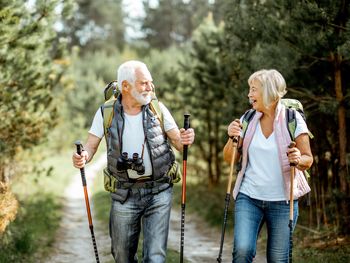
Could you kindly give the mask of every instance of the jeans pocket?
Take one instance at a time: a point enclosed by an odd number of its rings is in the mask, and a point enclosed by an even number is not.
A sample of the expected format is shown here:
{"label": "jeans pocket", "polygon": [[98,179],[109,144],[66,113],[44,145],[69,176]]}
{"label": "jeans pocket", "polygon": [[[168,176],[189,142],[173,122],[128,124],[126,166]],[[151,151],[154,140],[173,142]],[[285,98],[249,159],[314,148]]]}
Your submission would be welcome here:
{"label": "jeans pocket", "polygon": [[129,189],[120,189],[119,187],[115,193],[111,193],[111,195],[112,199],[121,203],[122,204],[126,201],[129,196]]}

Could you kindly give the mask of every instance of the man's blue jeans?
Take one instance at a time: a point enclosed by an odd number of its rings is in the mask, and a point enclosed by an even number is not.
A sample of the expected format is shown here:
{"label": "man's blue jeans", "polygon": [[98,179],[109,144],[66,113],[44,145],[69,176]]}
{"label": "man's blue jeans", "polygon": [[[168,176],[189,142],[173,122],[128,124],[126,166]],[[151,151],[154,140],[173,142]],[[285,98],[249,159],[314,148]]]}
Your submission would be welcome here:
{"label": "man's blue jeans", "polygon": [[[262,225],[266,222],[268,239],[267,240],[267,250],[266,252],[267,262],[272,263],[288,263],[289,247],[290,244],[289,239],[290,235],[289,220],[289,202],[283,201],[264,201],[253,199],[243,193],[239,193],[236,199],[235,204],[234,218],[235,222],[234,231],[233,263],[244,263],[253,262],[253,258],[255,257],[257,240]],[[294,208],[293,231],[294,229],[298,215],[298,201],[294,200]]]}
{"label": "man's blue jeans", "polygon": [[151,193],[152,189],[141,188],[131,193],[126,202],[122,204],[118,201],[112,200],[110,215],[110,233],[112,241],[112,253],[116,262],[121,263],[132,263],[137,262],[137,251],[138,243],[142,224],[143,236],[143,257],[142,262],[147,263],[160,263],[165,262],[166,256],[167,241],[169,229],[169,225],[172,196],[172,187],[169,188],[156,194]]}

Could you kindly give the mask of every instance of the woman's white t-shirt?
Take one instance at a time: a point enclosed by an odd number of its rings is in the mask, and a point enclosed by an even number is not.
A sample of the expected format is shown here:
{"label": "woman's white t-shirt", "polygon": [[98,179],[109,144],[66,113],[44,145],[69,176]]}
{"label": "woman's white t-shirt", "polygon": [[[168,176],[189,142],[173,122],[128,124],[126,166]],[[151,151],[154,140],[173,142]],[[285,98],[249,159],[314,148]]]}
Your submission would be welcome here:
{"label": "woman's white t-shirt", "polygon": [[[263,135],[259,120],[254,135],[248,150],[248,162],[243,181],[239,191],[252,198],[267,201],[278,201],[285,200],[284,185],[279,156],[278,155],[278,147],[275,136],[274,130],[271,135],[267,138]],[[299,112],[296,112],[296,118],[297,124],[295,134],[295,138],[304,133],[308,133],[307,127],[302,117]]]}

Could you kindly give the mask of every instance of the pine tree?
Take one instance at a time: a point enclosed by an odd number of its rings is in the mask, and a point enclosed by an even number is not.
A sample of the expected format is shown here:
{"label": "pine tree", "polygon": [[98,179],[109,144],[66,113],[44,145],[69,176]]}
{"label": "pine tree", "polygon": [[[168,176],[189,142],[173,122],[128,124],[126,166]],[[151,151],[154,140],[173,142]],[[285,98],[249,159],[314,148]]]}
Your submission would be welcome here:
{"label": "pine tree", "polygon": [[[228,54],[232,54],[231,59],[231,64],[238,64],[248,73],[263,68],[276,68],[286,77],[289,95],[300,99],[304,104],[308,119],[308,126],[314,132],[316,139],[312,149],[317,162],[313,169],[322,176],[322,189],[329,194],[331,200],[336,192],[336,199],[342,202],[340,210],[346,215],[338,216],[341,222],[341,232],[350,233],[349,210],[347,206],[349,195],[349,176],[346,157],[349,146],[348,134],[346,124],[349,120],[349,107],[348,98],[350,93],[348,73],[350,65],[349,60],[350,33],[350,1],[257,1],[252,0],[248,1],[235,1],[228,12],[225,21],[229,45]],[[330,164],[333,176],[329,183],[328,169],[323,168]],[[325,157],[327,152],[331,153],[331,159]]]}
{"label": "pine tree", "polygon": [[[193,0],[189,1],[175,0],[159,0],[156,6],[151,5],[148,1],[144,1],[144,7],[146,15],[145,17],[141,19],[142,29],[145,35],[143,39],[152,47],[163,49],[167,48],[173,45],[179,45],[188,41],[191,37],[193,32],[199,25],[215,5],[213,6],[206,0]],[[217,10],[218,17],[221,13]]]}
{"label": "pine tree", "polygon": [[102,49],[108,51],[113,54],[118,47],[119,50],[123,49],[125,42],[124,35],[125,31],[124,18],[128,14],[123,14],[122,9],[122,0],[77,0],[75,4],[73,15],[63,21],[64,26],[60,35],[66,37],[69,41],[68,43],[69,47],[79,46],[83,53],[90,51],[99,51]]}
{"label": "pine tree", "polygon": [[56,120],[57,114],[54,96],[54,88],[58,86],[66,62],[62,59],[61,44],[56,41],[56,35],[53,24],[61,18],[54,12],[58,5],[66,12],[69,5],[69,1],[62,2],[58,1],[36,1],[34,6],[30,6],[22,1],[10,1],[0,0],[0,18],[1,22],[0,33],[0,114],[1,118],[0,127],[0,181],[5,183],[9,182],[10,172],[9,166],[15,155],[22,150],[29,149],[43,141],[49,133]]}
{"label": "pine tree", "polygon": [[183,75],[180,78],[178,94],[182,94],[182,99],[183,107],[189,111],[193,117],[192,123],[196,130],[196,143],[193,147],[198,147],[198,158],[205,161],[206,165],[205,171],[207,171],[210,185],[214,185],[218,183],[220,178],[222,161],[221,154],[224,142],[227,138],[226,133],[226,126],[228,121],[231,117],[233,104],[231,103],[232,93],[230,87],[230,81],[231,75],[224,62],[225,58],[222,56],[224,43],[223,24],[216,26],[211,16],[208,17],[193,34],[191,51],[187,55],[185,60],[181,62]]}

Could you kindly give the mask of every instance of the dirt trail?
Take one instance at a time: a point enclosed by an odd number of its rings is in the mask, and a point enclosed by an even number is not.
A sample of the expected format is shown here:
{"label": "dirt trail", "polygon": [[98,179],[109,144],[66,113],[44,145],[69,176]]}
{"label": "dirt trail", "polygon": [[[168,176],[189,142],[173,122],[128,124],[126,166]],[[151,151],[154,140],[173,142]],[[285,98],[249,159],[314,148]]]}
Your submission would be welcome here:
{"label": "dirt trail", "polygon": [[[83,191],[80,174],[75,174],[65,193],[65,200],[64,215],[60,225],[57,235],[53,253],[46,259],[41,262],[60,263],[77,263],[96,262],[88,223]],[[216,229],[211,228],[202,220],[195,216],[186,214],[184,248],[184,256],[188,261],[202,263],[216,262],[219,250],[221,232]],[[110,239],[106,225],[102,225],[93,217],[93,222],[95,235],[101,263],[112,263],[113,259],[110,252]],[[176,251],[180,251],[180,222],[181,218],[180,211],[173,209],[171,213],[171,220],[168,247]],[[105,163],[106,157],[102,156],[91,164],[87,166],[85,170],[87,182],[91,209],[93,214],[93,204],[91,200],[91,188],[94,178],[101,170]],[[222,262],[231,262],[232,236],[226,235],[222,258]],[[256,263],[261,263],[266,262],[257,256]]]}
{"label": "dirt trail", "polygon": [[[54,245],[54,252],[45,262],[61,263],[82,262],[96,262],[92,242],[91,235],[88,223],[85,201],[80,173],[75,175],[74,174],[72,181],[65,192],[65,202],[64,213],[56,239],[56,243]],[[93,217],[94,213],[92,212],[94,230],[99,256],[101,262],[112,262],[112,257],[110,254],[110,241],[109,237],[103,229],[107,227],[99,225],[99,222]],[[92,164],[87,166],[85,170],[91,209],[93,211],[91,188],[94,178],[105,164],[106,157],[102,156],[98,160],[94,160]]]}
{"label": "dirt trail", "polygon": [[[221,230],[219,230],[209,227],[207,223],[197,216],[185,214],[184,252],[184,257],[191,262],[206,263],[210,263],[217,262],[217,258],[219,253],[220,248]],[[178,251],[180,250],[181,212],[173,209],[172,211],[169,237],[168,242],[168,246],[173,249]],[[222,256],[221,258],[223,263],[232,262],[232,235],[226,232]],[[253,263],[265,263],[266,261],[263,256],[257,255]]]}

